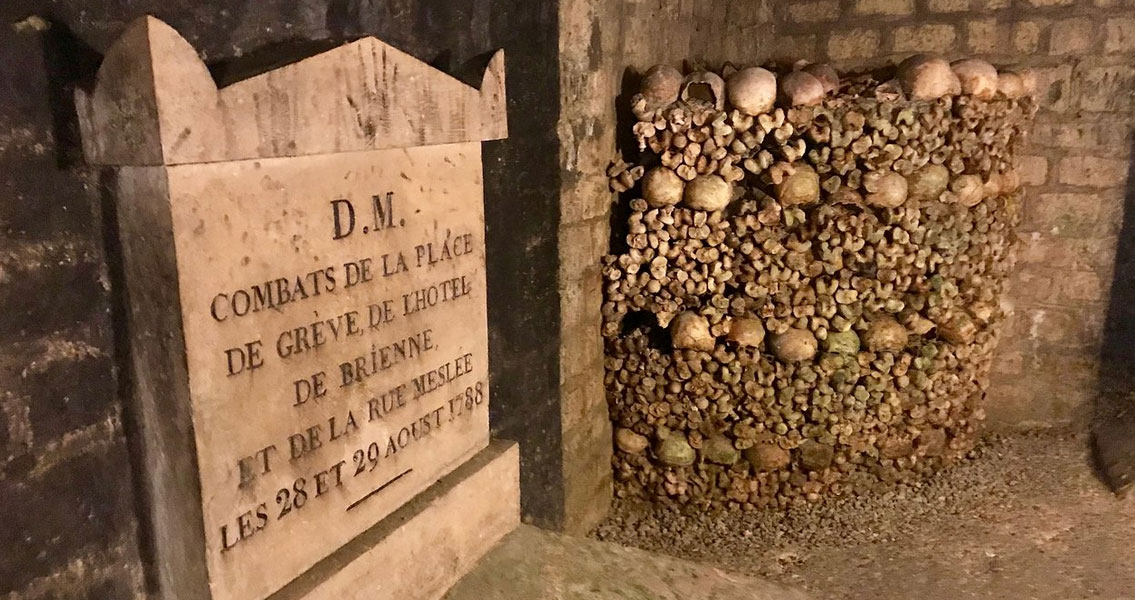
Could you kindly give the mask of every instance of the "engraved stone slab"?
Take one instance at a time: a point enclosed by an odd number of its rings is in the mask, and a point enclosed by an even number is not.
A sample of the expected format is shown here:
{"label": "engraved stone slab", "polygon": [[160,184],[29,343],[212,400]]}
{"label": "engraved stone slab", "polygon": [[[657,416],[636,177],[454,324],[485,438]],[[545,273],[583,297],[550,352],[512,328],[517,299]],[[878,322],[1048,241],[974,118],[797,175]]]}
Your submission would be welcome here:
{"label": "engraved stone slab", "polygon": [[479,143],[309,157],[180,166],[168,170],[186,344],[211,579],[217,600],[261,597],[383,517],[488,443],[488,400],[483,217]]}
{"label": "engraved stone slab", "polygon": [[[108,55],[93,93],[80,95],[84,144],[91,162],[119,161],[113,175],[129,305],[132,373],[148,481],[161,594],[179,600],[264,600],[313,568],[489,445],[489,403],[481,137],[503,135],[503,56],[495,56],[480,93],[370,38],[218,91],[210,81],[193,83],[200,62],[174,30],[149,17],[134,24]],[[379,129],[360,135],[336,111],[344,102]]]}

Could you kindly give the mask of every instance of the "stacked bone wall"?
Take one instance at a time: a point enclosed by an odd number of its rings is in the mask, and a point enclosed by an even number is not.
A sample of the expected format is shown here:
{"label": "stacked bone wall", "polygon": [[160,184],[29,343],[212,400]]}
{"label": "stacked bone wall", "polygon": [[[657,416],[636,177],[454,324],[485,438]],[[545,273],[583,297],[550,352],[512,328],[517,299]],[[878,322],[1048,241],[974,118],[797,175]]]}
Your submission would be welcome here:
{"label": "stacked bone wall", "polygon": [[990,428],[1010,428],[1080,422],[1090,413],[1098,383],[1135,355],[1126,342],[1135,331],[1135,255],[1122,224],[1129,194],[1135,79],[1135,4],[1124,0],[814,0],[777,4],[775,59],[828,61],[851,68],[877,64],[918,51],[936,51],[951,57],[966,55],[1032,67],[1040,78],[1036,124],[1021,157],[1021,176],[1029,197],[1020,226],[1023,248],[1007,293],[1014,306],[994,365],[989,404]]}
{"label": "stacked bone wall", "polygon": [[559,226],[561,313],[560,371],[565,509],[565,530],[584,534],[604,518],[612,492],[612,431],[604,391],[600,259],[609,249],[612,197],[606,172],[618,140],[631,137],[629,129],[620,130],[616,123],[631,118],[629,103],[614,98],[637,91],[637,77],[627,66],[680,61],[690,56],[716,63],[735,56],[763,56],[775,42],[768,34],[774,24],[770,2],[746,0],[668,0],[662,3],[655,0],[561,0],[559,4],[560,32],[560,162],[562,171]]}
{"label": "stacked bone wall", "polygon": [[[1126,0],[827,0],[700,3],[690,0],[661,3],[632,0],[616,6],[596,0],[561,1],[561,124],[563,184],[560,233],[562,312],[565,316],[561,361],[564,385],[565,469],[574,474],[568,480],[579,514],[601,515],[603,480],[595,466],[611,442],[599,373],[602,350],[598,334],[602,296],[598,257],[609,249],[608,218],[611,196],[602,183],[611,156],[630,134],[624,126],[615,140],[615,107],[629,113],[629,102],[613,100],[653,63],[681,64],[684,57],[718,67],[725,59],[758,64],[773,57],[785,65],[799,59],[828,62],[846,70],[878,65],[922,50],[937,50],[949,58],[976,56],[998,63],[1031,66],[1040,78],[1036,123],[1020,158],[1022,183],[1028,196],[1019,228],[1023,246],[1005,294],[1011,305],[992,370],[987,406],[989,429],[1054,425],[1082,419],[1092,405],[1101,357],[1115,359],[1135,356],[1124,344],[1135,330],[1135,251],[1120,242],[1131,152],[1132,110],[1135,5]],[[718,27],[723,16],[733,27]]]}
{"label": "stacked bone wall", "polygon": [[1022,198],[1015,154],[1035,111],[1030,73],[997,72],[979,63],[961,85],[945,61],[914,59],[900,67],[829,84],[832,73],[773,75],[760,69],[680,74],[671,68],[652,68],[632,103],[641,156],[611,168],[612,186],[628,194],[625,245],[604,260],[603,334],[606,341],[606,386],[616,445],[616,494],[700,504],[763,506],[810,500],[926,474],[963,454],[972,444],[980,422],[993,354],[1003,317],[1002,291],[1011,269]]}

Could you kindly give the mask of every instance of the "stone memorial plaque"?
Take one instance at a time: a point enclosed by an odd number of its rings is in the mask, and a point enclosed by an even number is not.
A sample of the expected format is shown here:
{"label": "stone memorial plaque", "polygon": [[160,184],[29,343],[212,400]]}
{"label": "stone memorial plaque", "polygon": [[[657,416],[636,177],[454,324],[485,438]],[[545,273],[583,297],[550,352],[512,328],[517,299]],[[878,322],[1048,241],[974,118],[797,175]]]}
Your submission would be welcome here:
{"label": "stone memorial plaque", "polygon": [[167,171],[189,372],[212,582],[219,598],[260,598],[392,511],[488,443],[484,244],[479,143],[182,166]]}
{"label": "stone memorial plaque", "polygon": [[[79,97],[85,147],[91,162],[117,164],[114,178],[131,315],[133,370],[151,479],[162,583],[179,599],[254,600],[266,599],[478,453],[489,444],[484,215],[480,140],[503,137],[503,57],[494,58],[479,92],[371,38],[217,91],[185,40],[153,18],[133,25],[104,61],[94,93]],[[127,51],[145,41],[153,91],[149,96]]]}

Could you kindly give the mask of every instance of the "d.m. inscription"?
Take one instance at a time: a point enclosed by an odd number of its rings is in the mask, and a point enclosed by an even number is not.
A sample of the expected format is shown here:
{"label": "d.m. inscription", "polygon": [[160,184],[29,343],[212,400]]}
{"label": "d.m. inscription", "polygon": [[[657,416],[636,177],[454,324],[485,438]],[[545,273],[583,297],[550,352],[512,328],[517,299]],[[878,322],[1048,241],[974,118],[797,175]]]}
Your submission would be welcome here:
{"label": "d.m. inscription", "polygon": [[[240,376],[265,366],[266,359],[282,361],[329,346],[365,339],[369,344],[360,355],[338,362],[329,370],[323,369],[292,382],[290,402],[297,408],[378,376],[403,362],[423,360],[438,351],[431,326],[396,340],[381,339],[392,321],[413,316],[428,318],[430,309],[471,296],[471,277],[464,274],[407,291],[393,298],[384,298],[328,318],[290,327],[273,335],[272,352],[265,353],[261,337],[224,350],[224,361],[228,376]],[[484,404],[487,382],[476,381],[392,433],[358,443],[349,460],[342,460],[288,482],[273,495],[220,526],[221,550],[227,551],[295,511],[317,505],[318,499],[352,478],[367,477],[385,461],[414,444],[422,443],[446,424],[466,416]],[[219,323],[330,294],[348,294],[357,286],[369,286],[398,274],[473,254],[473,231],[446,231],[443,239],[416,244],[407,251],[395,250],[292,276],[280,277],[234,290],[217,292],[210,304],[210,315]],[[410,380],[397,383],[365,399],[365,403],[289,435],[286,440],[263,447],[236,461],[241,487],[249,486],[257,477],[269,476],[279,460],[296,461],[335,443],[348,443],[366,424],[398,418],[401,410],[457,380],[464,382],[473,371],[473,354],[467,352],[424,370]],[[395,199],[393,192],[372,196],[373,226],[362,226],[363,234],[406,225],[403,218],[394,223]],[[357,211],[349,199],[331,200],[332,239],[341,240],[355,232]],[[347,507],[349,511],[410,472],[409,468]]]}

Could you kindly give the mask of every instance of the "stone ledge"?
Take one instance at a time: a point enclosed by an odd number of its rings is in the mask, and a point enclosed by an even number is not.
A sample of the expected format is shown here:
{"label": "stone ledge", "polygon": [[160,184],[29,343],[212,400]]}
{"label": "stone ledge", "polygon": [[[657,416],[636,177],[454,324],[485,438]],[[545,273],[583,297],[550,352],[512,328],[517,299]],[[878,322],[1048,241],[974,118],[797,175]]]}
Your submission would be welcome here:
{"label": "stone ledge", "polygon": [[294,580],[268,600],[434,600],[439,598],[487,552],[519,524],[519,448],[514,442],[492,441],[489,446],[411,501]]}

